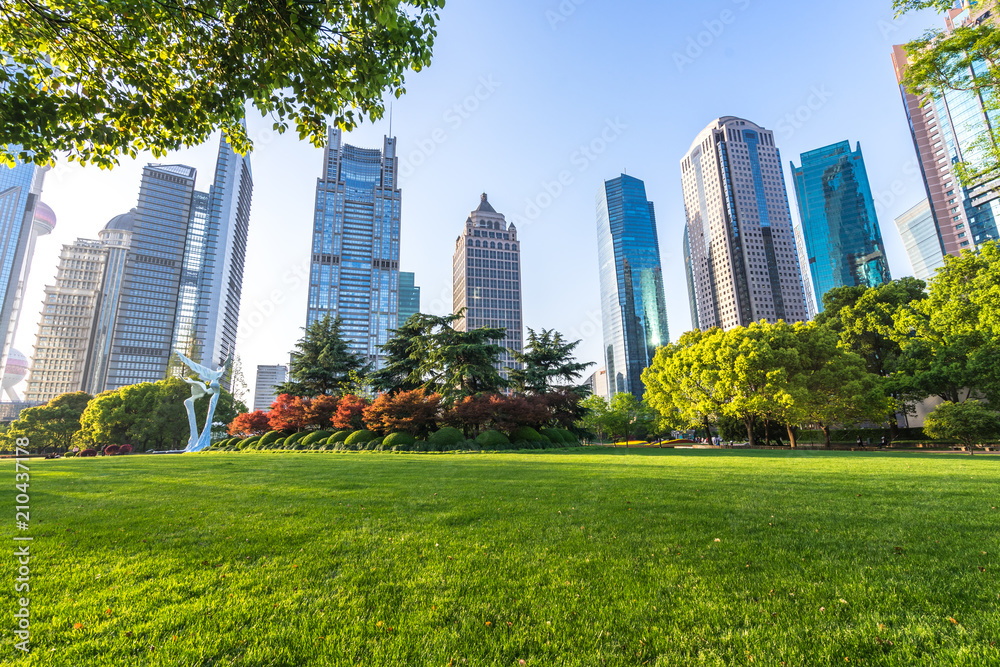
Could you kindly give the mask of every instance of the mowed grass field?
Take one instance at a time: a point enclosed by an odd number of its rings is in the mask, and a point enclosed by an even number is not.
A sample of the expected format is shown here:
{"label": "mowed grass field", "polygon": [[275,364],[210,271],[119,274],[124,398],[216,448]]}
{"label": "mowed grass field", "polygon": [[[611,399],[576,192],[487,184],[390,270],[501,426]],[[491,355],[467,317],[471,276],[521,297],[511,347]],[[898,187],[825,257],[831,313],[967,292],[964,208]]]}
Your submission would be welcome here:
{"label": "mowed grass field", "polygon": [[[987,456],[589,449],[519,454],[227,453],[31,462],[32,653],[25,659],[12,648],[14,548],[3,548],[4,664],[86,667],[113,666],[500,665],[1000,665],[1000,458]],[[13,465],[4,461],[9,511],[3,537],[12,545]]]}

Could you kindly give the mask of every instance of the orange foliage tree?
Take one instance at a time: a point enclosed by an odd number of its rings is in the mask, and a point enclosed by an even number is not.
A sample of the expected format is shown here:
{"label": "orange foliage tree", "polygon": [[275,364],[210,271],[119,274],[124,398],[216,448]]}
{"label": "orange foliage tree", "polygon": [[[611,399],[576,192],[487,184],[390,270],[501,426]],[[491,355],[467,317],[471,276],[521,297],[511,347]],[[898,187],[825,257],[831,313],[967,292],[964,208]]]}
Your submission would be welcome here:
{"label": "orange foliage tree", "polygon": [[268,414],[270,429],[284,431],[300,431],[311,425],[307,412],[310,400],[281,393],[272,404],[270,413]]}
{"label": "orange foliage tree", "polygon": [[307,399],[301,399],[305,403],[304,412],[304,416],[308,426],[315,426],[321,428],[328,427],[332,419],[338,411],[340,400],[338,397],[329,395],[322,395]]}
{"label": "orange foliage tree", "polygon": [[435,393],[429,393],[424,388],[410,391],[404,391],[393,395],[381,394],[363,412],[364,423],[372,430],[387,434],[392,432],[403,431],[419,437],[425,436],[435,428],[440,410],[441,396]]}
{"label": "orange foliage tree", "polygon": [[255,411],[253,412],[239,414],[229,425],[227,430],[230,436],[244,438],[251,437],[265,433],[270,429],[268,414],[262,411]]}
{"label": "orange foliage tree", "polygon": [[369,402],[352,394],[348,394],[341,398],[335,413],[330,421],[335,428],[343,430],[359,430],[365,428],[364,414],[364,410],[369,406]]}

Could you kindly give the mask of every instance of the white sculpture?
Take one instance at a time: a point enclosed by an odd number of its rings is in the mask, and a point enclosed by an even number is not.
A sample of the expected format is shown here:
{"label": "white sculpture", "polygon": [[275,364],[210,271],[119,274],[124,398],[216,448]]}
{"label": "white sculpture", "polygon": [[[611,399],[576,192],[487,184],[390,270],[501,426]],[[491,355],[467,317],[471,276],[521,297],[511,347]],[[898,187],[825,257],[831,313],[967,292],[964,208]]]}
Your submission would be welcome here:
{"label": "white sculpture", "polygon": [[[232,355],[228,357],[222,367],[214,371],[194,362],[182,354],[178,353],[178,357],[198,376],[200,380],[184,377],[184,381],[191,385],[192,396],[184,401],[188,415],[191,435],[185,452],[197,452],[211,446],[211,428],[215,410],[221,391],[219,380],[225,373],[231,363]],[[194,406],[195,400],[206,395],[211,396],[205,426],[199,435]]]}

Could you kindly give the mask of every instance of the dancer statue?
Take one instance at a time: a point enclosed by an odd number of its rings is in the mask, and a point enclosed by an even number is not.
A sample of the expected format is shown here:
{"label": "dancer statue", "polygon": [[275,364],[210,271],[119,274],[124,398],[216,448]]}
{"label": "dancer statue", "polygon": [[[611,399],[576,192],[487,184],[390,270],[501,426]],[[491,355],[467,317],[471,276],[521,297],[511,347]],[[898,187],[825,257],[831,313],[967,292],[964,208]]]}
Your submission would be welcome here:
{"label": "dancer statue", "polygon": [[[198,376],[199,380],[183,377],[184,381],[191,385],[192,396],[184,401],[188,415],[191,435],[185,452],[197,452],[207,448],[211,445],[211,429],[215,410],[221,391],[219,380],[225,373],[233,359],[230,353],[222,367],[215,371],[194,362],[182,354],[178,353],[178,357]],[[211,396],[205,426],[199,435],[194,406],[195,400],[206,395]]]}

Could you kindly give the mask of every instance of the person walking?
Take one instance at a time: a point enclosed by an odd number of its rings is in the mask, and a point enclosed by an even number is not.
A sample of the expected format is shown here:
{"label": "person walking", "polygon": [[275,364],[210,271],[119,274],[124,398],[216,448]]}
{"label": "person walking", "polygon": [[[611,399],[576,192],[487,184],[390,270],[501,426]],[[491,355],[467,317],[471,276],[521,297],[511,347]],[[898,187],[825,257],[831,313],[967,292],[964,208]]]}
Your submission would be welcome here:
{"label": "person walking", "polygon": [[862,446],[863,448],[863,441],[861,436],[858,436],[856,443],[857,447],[861,448]]}

